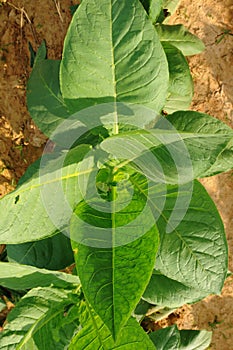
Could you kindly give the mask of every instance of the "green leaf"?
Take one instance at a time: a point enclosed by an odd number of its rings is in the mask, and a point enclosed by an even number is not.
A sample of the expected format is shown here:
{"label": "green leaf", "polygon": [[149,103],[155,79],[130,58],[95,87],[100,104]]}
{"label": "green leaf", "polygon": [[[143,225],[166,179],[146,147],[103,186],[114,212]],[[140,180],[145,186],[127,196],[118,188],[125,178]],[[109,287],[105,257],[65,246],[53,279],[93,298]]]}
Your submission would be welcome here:
{"label": "green leaf", "polygon": [[162,4],[163,0],[140,0],[140,1],[145,9],[147,13],[148,14],[150,19],[151,19],[152,23],[155,23],[160,13],[162,8]]}
{"label": "green leaf", "polygon": [[[17,185],[20,186],[30,182],[34,179],[38,179],[40,176],[48,174],[61,169],[63,166],[64,168],[79,162],[82,161],[85,156],[92,148],[90,144],[82,144],[68,150],[66,148],[65,150],[57,148],[54,149],[53,153],[47,153],[47,146],[45,147],[43,155],[28,167],[26,171],[23,175],[19,180]],[[52,141],[56,141],[57,133],[56,132]],[[80,125],[74,130],[77,131],[82,126]],[[58,126],[58,134],[60,130]],[[66,136],[65,131],[63,136]]]}
{"label": "green leaf", "polygon": [[199,53],[203,51],[205,47],[202,41],[197,37],[191,33],[182,25],[172,25],[156,24],[155,27],[161,41],[162,42],[166,42],[174,46],[182,52],[184,56],[194,55]]}
{"label": "green leaf", "polygon": [[153,23],[155,23],[160,14],[162,8],[162,4],[163,0],[151,0],[149,15],[149,16]]}
{"label": "green leaf", "polygon": [[40,268],[44,268],[52,270],[60,270],[70,265],[74,262],[73,254],[69,238],[60,232],[53,236],[39,241],[33,241],[28,243],[9,245],[7,245],[7,254],[9,261],[17,262],[21,264],[30,265]]}
{"label": "green leaf", "polygon": [[[114,197],[112,202],[108,202],[113,212],[104,210],[105,201],[96,198],[88,203],[84,202],[77,206],[70,228],[73,249],[78,252],[75,258],[84,293],[88,301],[95,311],[102,319],[109,329],[115,340],[122,328],[132,313],[148,283],[153,269],[153,265],[158,247],[158,234],[150,208],[147,204],[146,197],[136,187],[140,184],[146,192],[147,182],[142,175],[132,175],[129,181],[125,179],[119,184],[116,201]],[[131,181],[134,186],[134,192],[131,199]],[[125,208],[120,209],[120,202]],[[126,205],[129,198],[132,200]],[[94,209],[95,205],[99,210]]]}
{"label": "green leaf", "polygon": [[50,271],[44,269],[40,269],[30,266],[22,265],[14,263],[10,263],[0,262],[0,285],[6,288],[17,290],[22,290],[29,289],[37,287],[47,287],[51,285],[55,287],[63,288],[72,287],[75,285],[79,284],[79,277],[60,272],[56,272]]}
{"label": "green leaf", "polygon": [[206,350],[209,345],[211,341],[212,333],[204,330],[199,331],[193,330],[183,330],[179,331],[176,325],[171,327],[167,327],[151,333],[149,335],[151,339],[155,345],[157,350]]}
{"label": "green leaf", "polygon": [[49,137],[53,131],[61,123],[70,115],[61,95],[59,81],[59,77],[60,61],[50,60],[45,60],[46,48],[44,44],[42,44],[37,53],[36,60],[34,64],[33,69],[27,84],[27,104],[29,112],[32,118],[41,131]]}
{"label": "green leaf", "polygon": [[152,340],[156,347],[156,350],[180,350],[180,335],[176,325],[173,326],[164,328],[163,328],[149,334],[150,339]]}
{"label": "green leaf", "polygon": [[34,65],[46,59],[47,53],[46,44],[47,43],[43,40],[41,44],[36,53],[35,59],[34,61]]}
{"label": "green leaf", "polygon": [[163,0],[163,8],[168,10],[170,14],[173,14],[176,10],[180,1],[181,0]]}
{"label": "green leaf", "polygon": [[[48,155],[44,156],[43,164],[40,164],[41,160],[38,161],[28,169],[16,190],[5,196],[0,202],[0,211],[1,215],[0,226],[0,243],[11,244],[29,242],[45,238],[57,234],[58,228],[66,233],[67,226],[69,225],[69,219],[72,214],[72,210],[82,198],[80,192],[77,179],[80,174],[78,171],[78,163],[91,148],[87,145],[79,146],[70,152],[63,152],[59,157],[54,159],[54,155]],[[63,188],[66,188],[66,201],[61,197],[63,193]],[[92,158],[91,157],[88,165],[91,171],[93,165]]]}
{"label": "green leaf", "polygon": [[19,349],[28,350],[26,349],[44,350],[53,349],[64,350],[71,340],[79,324],[78,315],[78,308],[76,305],[79,301],[79,296],[71,293],[73,292],[54,288],[35,288],[28,292],[19,302],[13,310],[9,313],[4,331],[0,333],[1,350]]}
{"label": "green leaf", "polygon": [[[219,149],[218,154],[214,162],[212,160],[209,164],[208,156],[209,159],[209,154],[208,150],[210,141],[206,140],[206,146],[200,144],[200,148],[202,149],[202,160],[203,164],[207,165],[203,169],[198,175],[198,177],[204,177],[209,176],[232,169],[233,165],[232,161],[233,159],[233,138],[232,140],[233,133],[232,129],[217,119],[209,116],[209,115],[192,111],[188,111],[184,112],[180,111],[174,113],[166,118],[178,130],[182,132],[189,132],[214,135],[220,139],[223,136],[227,141],[225,147]],[[192,155],[191,145],[186,145],[190,150],[190,154]]]}
{"label": "green leaf", "polygon": [[[182,145],[183,142],[180,136],[178,136],[177,132],[172,133],[167,130],[141,130],[139,131],[132,131],[119,134],[108,138],[103,141],[100,146],[103,150],[111,154],[118,159],[123,159],[132,166],[135,166],[136,169],[151,180],[157,182],[162,182],[177,183],[177,175],[176,166],[170,154],[170,158],[166,147],[163,143],[171,147],[173,147],[174,140],[181,144],[180,149],[176,145],[174,150],[184,153],[185,149]],[[161,154],[158,153],[161,149]]]}
{"label": "green leaf", "polygon": [[211,176],[222,172],[225,172],[232,169],[233,146],[233,140],[230,140],[227,145],[222,152],[221,152],[216,160],[216,162],[212,165],[210,169],[203,174],[203,177]]}
{"label": "green leaf", "polygon": [[73,16],[77,9],[79,5],[80,4],[75,4],[77,5],[71,5],[70,8],[71,15]]}
{"label": "green leaf", "polygon": [[212,332],[209,332],[205,330],[197,331],[199,330],[181,330],[180,333],[181,342],[179,350],[206,350],[210,344],[211,342],[212,336]]}
{"label": "green leaf", "polygon": [[75,350],[77,349],[82,350],[86,349],[97,350],[111,350],[115,349],[124,350],[155,350],[154,346],[147,335],[134,318],[130,318],[122,329],[116,342],[115,343],[113,339],[106,326],[99,317],[91,310],[87,311],[83,305],[83,314],[85,314],[85,322],[81,330],[72,340],[69,350]]}
{"label": "green leaf", "polygon": [[167,113],[172,113],[178,110],[184,110],[189,108],[192,100],[193,94],[193,83],[192,78],[190,72],[189,66],[183,54],[175,47],[166,42],[162,42],[167,57],[169,68],[169,83],[168,96],[165,104],[164,109]]}
{"label": "green leaf", "polygon": [[[209,294],[215,293],[216,294],[220,293],[227,273],[227,244],[223,224],[218,212],[212,200],[204,188],[198,181],[194,181],[191,201],[188,207],[185,201],[185,196],[190,194],[185,194],[185,185],[183,194],[184,199],[173,213],[175,219],[176,215],[179,221],[180,210],[185,213],[183,220],[178,225],[171,233],[166,233],[167,224],[175,205],[178,191],[178,186],[168,186],[167,193],[166,203],[162,213],[157,223],[159,229],[161,242],[155,268],[164,275],[189,287],[197,286],[201,291],[205,291]],[[179,186],[179,193],[182,194],[182,186]]]}
{"label": "green leaf", "polygon": [[141,298],[135,309],[133,312],[132,316],[136,318],[136,319],[139,323],[143,320],[146,315],[148,311],[151,307],[151,304],[142,299]]}
{"label": "green leaf", "polygon": [[167,277],[162,274],[158,271],[154,270],[149,283],[142,297],[146,301],[152,304],[162,306],[160,307],[177,308],[188,303],[193,303],[198,301],[206,297],[209,293],[201,290],[198,288],[188,286],[173,279]]}
{"label": "green leaf", "polygon": [[[166,118],[158,118],[154,128],[150,130],[145,130],[131,131],[112,136],[104,140],[100,145],[103,150],[110,153],[119,159],[127,159],[128,163],[134,162],[142,173],[152,180],[156,182],[173,184],[191,181],[195,178],[202,177],[208,174],[213,165],[218,162],[223,152],[227,150],[231,141],[232,144],[233,131],[223,123],[207,115],[189,111],[179,111]],[[221,168],[222,171],[228,170],[233,163],[230,164],[230,155],[227,163],[222,164],[227,168]],[[204,120],[206,124],[201,124]],[[200,117],[200,122],[197,121]]]}
{"label": "green leaf", "polygon": [[96,104],[111,102],[121,102],[141,104],[152,108],[157,111],[161,110],[165,101],[168,85],[168,70],[166,58],[157,34],[152,24],[142,6],[138,0],[131,0],[130,5],[127,0],[118,1],[110,0],[104,0],[100,2],[96,0],[84,0],[75,13],[65,39],[64,45],[63,58],[61,63],[60,78],[62,95],[69,108],[74,112]]}

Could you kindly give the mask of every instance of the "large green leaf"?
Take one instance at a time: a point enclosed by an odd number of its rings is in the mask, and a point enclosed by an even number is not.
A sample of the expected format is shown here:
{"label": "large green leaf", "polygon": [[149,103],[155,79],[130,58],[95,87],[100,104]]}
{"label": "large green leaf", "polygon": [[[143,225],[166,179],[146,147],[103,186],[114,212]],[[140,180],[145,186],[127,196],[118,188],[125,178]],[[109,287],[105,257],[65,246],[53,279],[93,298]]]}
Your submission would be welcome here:
{"label": "large green leaf", "polygon": [[210,293],[200,290],[196,285],[192,287],[188,286],[173,279],[167,277],[163,275],[158,271],[154,270],[149,283],[144,293],[142,298],[148,302],[152,304],[162,306],[160,307],[177,308],[188,303],[192,303],[202,299]]}
{"label": "large green leaf", "polygon": [[[202,150],[202,160],[207,166],[202,172],[198,174],[198,177],[204,177],[214,175],[214,174],[227,171],[233,168],[233,130],[225,124],[215,118],[213,118],[206,114],[192,111],[186,111],[184,112],[180,111],[172,114],[167,117],[167,120],[172,123],[175,128],[181,132],[196,133],[211,135],[221,138],[222,136],[227,140],[226,146],[220,150],[214,162],[209,163],[205,156],[205,155],[209,154],[208,149],[210,145],[210,141],[206,140],[206,145],[200,145],[200,149]],[[192,145],[187,145],[191,155],[192,156]],[[230,141],[228,138],[230,135]]]}
{"label": "large green leaf", "polygon": [[60,270],[70,265],[74,262],[73,254],[69,238],[60,232],[52,237],[47,238],[39,241],[35,241],[21,244],[7,245],[7,254],[9,261],[13,261],[22,264],[31,265],[40,268],[44,268],[52,270]]}
{"label": "large green leaf", "polygon": [[31,266],[22,265],[14,263],[0,262],[0,285],[6,288],[17,290],[22,290],[29,289],[37,287],[47,287],[51,285],[62,288],[72,287],[75,285],[79,284],[79,277],[60,272],[55,272],[43,269],[39,269]]}
{"label": "large green leaf", "polygon": [[81,316],[85,318],[85,320],[83,327],[79,333],[73,338],[69,347],[69,350],[82,350],[86,349],[95,350],[111,350],[115,349],[124,350],[155,350],[154,346],[147,335],[144,331],[139,325],[136,320],[131,317],[121,331],[118,339],[115,343],[106,326],[99,317],[91,310],[87,311],[84,305],[82,307],[83,311]]}
{"label": "large green leaf", "polygon": [[189,66],[183,54],[174,46],[166,42],[163,42],[163,47],[165,51],[167,57],[169,68],[169,83],[168,96],[165,104],[164,109],[167,113],[171,113],[180,110],[184,110],[189,108],[192,100],[193,94],[193,83],[192,78],[190,72]]}
{"label": "large green leaf", "polygon": [[[182,194],[182,185],[178,190],[178,186],[168,186],[167,193],[166,203],[161,216],[157,223],[159,229],[161,242],[156,262],[156,267],[162,274],[191,288],[197,286],[200,290],[205,291],[209,294],[213,293],[217,294],[221,292],[227,271],[227,244],[223,224],[216,208],[213,202],[204,188],[198,181],[194,181],[192,196],[189,206],[183,200],[178,208],[174,209],[178,191]],[[183,219],[171,233],[166,233],[167,229],[167,224],[173,210],[173,215],[179,219],[180,212],[183,211],[185,215]],[[186,190],[184,185],[184,199]]]}
{"label": "large green leaf", "polygon": [[[78,164],[91,147],[87,145],[77,147],[72,153],[65,152],[56,159],[52,156],[50,160],[50,155],[44,157],[44,164],[40,165],[40,161],[28,169],[19,185],[16,190],[5,196],[0,202],[0,211],[1,215],[0,226],[0,243],[13,244],[27,242],[31,242],[32,239],[37,240],[57,234],[58,228],[65,231],[69,223],[69,219],[72,214],[72,210],[81,198],[79,187],[77,183],[77,177],[81,175],[78,171]],[[63,189],[66,188],[65,196],[66,200],[62,197]],[[94,163],[90,160],[89,166],[91,171]]]}
{"label": "large green leaf", "polygon": [[[179,111],[166,118],[162,118],[158,120],[153,129],[149,130],[142,130],[125,132],[106,139],[101,143],[100,147],[118,158],[126,159],[130,162],[136,163],[143,173],[153,181],[171,183],[169,184],[180,183],[190,181],[196,178],[205,176],[216,163],[220,166],[220,158],[223,153],[228,150],[229,144],[232,143],[233,131],[223,123],[207,115],[189,111]],[[230,164],[230,153],[228,157],[228,162],[224,162],[221,171],[229,170],[229,166],[233,167],[233,162]],[[200,117],[200,122],[197,121]]]}
{"label": "large green leaf", "polygon": [[56,60],[49,60],[45,59],[46,53],[45,43],[44,42],[38,50],[35,63],[31,74],[27,84],[27,105],[31,116],[38,127],[48,136],[50,136],[52,132],[63,120],[69,116],[68,110],[64,102],[60,91],[59,80],[60,61]]}
{"label": "large green leaf", "polygon": [[166,58],[158,37],[149,18],[138,0],[124,0],[120,1],[112,0],[84,0],[76,11],[66,36],[60,73],[61,91],[67,105],[74,112],[98,103],[115,102],[121,102],[142,104],[150,107],[157,111],[161,110],[165,101],[168,85],[168,70]]}
{"label": "large green leaf", "polygon": [[1,350],[21,349],[26,350],[30,349],[37,350],[44,350],[53,349],[64,350],[71,340],[75,331],[79,325],[79,317],[77,304],[79,303],[79,296],[74,294],[70,291],[53,288],[36,288],[31,290],[21,299],[17,305],[9,314],[7,318],[8,322],[0,334]]}
{"label": "large green leaf", "polygon": [[182,52],[184,56],[187,56],[197,54],[201,52],[205,49],[205,47],[202,41],[197,37],[191,33],[182,25],[174,25],[156,24],[155,27],[161,41],[162,42],[166,42],[173,45],[174,46]]}
{"label": "large green leaf", "polygon": [[[146,192],[147,182],[142,175],[132,175],[130,181],[124,180],[119,185],[117,193],[117,203],[114,197],[110,203],[113,212],[107,212],[103,202],[97,198],[91,201],[82,203],[77,206],[71,225],[71,237],[73,241],[72,246],[77,253],[76,258],[77,267],[84,293],[88,301],[110,330],[114,338],[116,338],[137,304],[149,281],[153,269],[153,265],[158,247],[158,234],[152,213],[147,203],[146,197],[136,188],[140,184]],[[125,205],[131,195],[129,181],[134,183],[134,192],[129,205]],[[123,209],[119,209],[120,204],[125,204]],[[95,205],[100,210],[94,209]]]}

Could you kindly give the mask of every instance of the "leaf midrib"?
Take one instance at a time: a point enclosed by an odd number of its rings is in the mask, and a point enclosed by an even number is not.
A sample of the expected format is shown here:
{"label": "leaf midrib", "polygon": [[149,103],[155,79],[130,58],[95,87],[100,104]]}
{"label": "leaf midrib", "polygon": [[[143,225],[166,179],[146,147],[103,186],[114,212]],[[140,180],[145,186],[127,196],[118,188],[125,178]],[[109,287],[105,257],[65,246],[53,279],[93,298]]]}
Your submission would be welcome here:
{"label": "leaf midrib", "polygon": [[[116,190],[113,186],[112,191],[112,196],[113,194],[112,203],[112,323],[113,337],[115,340],[115,321],[114,323],[115,317],[115,311],[114,302],[115,298],[114,287],[114,281],[115,277],[114,273],[115,269],[115,236],[116,232],[115,225],[115,210]],[[114,135],[119,133],[118,118],[116,105],[117,99],[117,91],[116,74],[115,57],[113,41],[113,9],[112,2],[111,0],[110,11],[111,11],[110,16],[111,17],[110,24],[110,34],[111,38],[110,42],[112,43],[111,53],[112,61],[112,71],[114,82],[113,81],[114,89],[114,120],[113,131]],[[102,344],[103,348],[105,347]]]}
{"label": "leaf midrib", "polygon": [[[79,177],[78,176],[87,174],[93,171],[95,169],[93,168],[85,171],[77,172],[63,176],[62,176],[59,178],[52,179],[47,181],[44,181],[42,184],[40,181],[40,183],[29,186],[20,190],[20,187],[17,191],[17,188],[12,192],[6,195],[5,199],[12,199],[10,198],[17,196],[15,195],[20,195],[25,192],[30,191],[33,189],[43,187],[41,186],[47,185],[65,180],[75,177]],[[23,184],[22,185],[23,187]]]}

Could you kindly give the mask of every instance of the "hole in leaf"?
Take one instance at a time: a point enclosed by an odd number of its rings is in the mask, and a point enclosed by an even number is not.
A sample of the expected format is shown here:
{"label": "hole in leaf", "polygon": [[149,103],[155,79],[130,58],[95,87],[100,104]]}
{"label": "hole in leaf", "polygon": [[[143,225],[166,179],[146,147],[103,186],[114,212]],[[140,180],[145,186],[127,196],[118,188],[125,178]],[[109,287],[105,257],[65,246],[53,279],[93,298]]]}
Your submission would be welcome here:
{"label": "hole in leaf", "polygon": [[17,204],[19,200],[20,196],[18,194],[15,198],[15,204]]}

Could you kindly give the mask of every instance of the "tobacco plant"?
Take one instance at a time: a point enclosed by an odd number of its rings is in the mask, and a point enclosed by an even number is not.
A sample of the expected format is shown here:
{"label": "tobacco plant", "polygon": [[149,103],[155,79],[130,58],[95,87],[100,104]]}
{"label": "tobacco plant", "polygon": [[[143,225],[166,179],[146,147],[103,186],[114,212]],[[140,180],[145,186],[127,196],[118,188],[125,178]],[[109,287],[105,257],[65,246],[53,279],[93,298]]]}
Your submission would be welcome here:
{"label": "tobacco plant", "polygon": [[[214,175],[232,168],[232,153],[233,131],[223,123],[209,115],[188,110],[193,96],[193,83],[185,56],[202,52],[204,44],[181,25],[165,25],[167,15],[174,10],[178,1],[100,0],[83,0],[74,14],[65,39],[62,60],[47,60],[45,42],[38,50],[27,88],[27,102],[29,111],[36,124],[50,139],[41,158],[30,166],[19,182],[17,188],[1,200],[0,242],[7,245],[8,262],[1,262],[0,283],[4,289],[23,291],[24,295],[9,314],[0,339],[1,349],[155,349],[206,349],[211,341],[211,333],[206,331],[180,331],[174,326],[147,334],[140,325],[146,318],[157,320],[164,317],[183,304],[196,302],[210,294],[219,294],[227,275],[227,245],[222,221],[213,202],[197,178]],[[56,271],[74,263],[73,275]]]}

